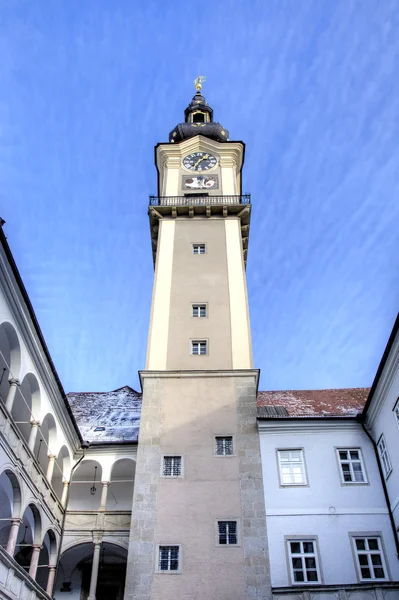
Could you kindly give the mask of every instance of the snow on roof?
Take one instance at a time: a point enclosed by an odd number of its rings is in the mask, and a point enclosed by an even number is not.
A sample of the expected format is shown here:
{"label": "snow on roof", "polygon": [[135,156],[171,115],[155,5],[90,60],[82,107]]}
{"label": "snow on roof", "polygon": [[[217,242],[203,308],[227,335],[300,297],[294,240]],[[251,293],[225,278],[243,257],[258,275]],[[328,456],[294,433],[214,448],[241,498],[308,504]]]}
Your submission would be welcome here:
{"label": "snow on roof", "polygon": [[122,441],[137,442],[138,438],[140,422],[142,395],[127,385],[116,390],[108,392],[91,392],[69,393],[67,397],[81,433],[84,440],[91,442],[105,442]]}
{"label": "snow on roof", "polygon": [[288,412],[288,416],[301,416],[305,417],[326,416],[355,416],[362,412],[368,396],[370,388],[348,388],[344,389],[310,390],[264,391],[258,392],[257,401],[258,407],[267,406],[277,406],[284,407]]}
{"label": "snow on roof", "polygon": [[[142,394],[127,386],[108,392],[91,392],[69,393],[67,397],[81,433],[84,440],[91,442],[113,442],[120,441],[137,442],[139,433],[141,412]],[[259,416],[272,417],[278,413],[286,414],[290,417],[299,416],[303,417],[330,416],[355,416],[362,412],[369,393],[369,388],[351,388],[347,389],[311,390],[269,391],[258,391],[257,402],[258,407],[276,407],[270,411],[259,411]]]}

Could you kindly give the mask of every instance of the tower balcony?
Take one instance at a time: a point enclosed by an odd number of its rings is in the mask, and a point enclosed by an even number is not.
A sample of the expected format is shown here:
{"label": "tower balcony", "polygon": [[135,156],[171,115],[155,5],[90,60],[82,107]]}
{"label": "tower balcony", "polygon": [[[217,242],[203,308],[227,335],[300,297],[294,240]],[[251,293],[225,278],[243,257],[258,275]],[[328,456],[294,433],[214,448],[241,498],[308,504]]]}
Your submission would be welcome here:
{"label": "tower balcony", "polygon": [[187,194],[183,196],[149,196],[149,206],[183,207],[198,206],[218,206],[247,205],[251,205],[251,198],[250,194],[240,195],[221,195],[195,194]]}
{"label": "tower balcony", "polygon": [[155,264],[158,242],[159,221],[165,218],[197,218],[201,219],[213,217],[222,218],[235,217],[240,220],[242,243],[242,247],[244,263],[246,264],[249,234],[251,207],[251,197],[249,194],[241,195],[219,195],[197,194],[187,194],[183,196],[149,196],[149,210],[150,226],[154,264]]}

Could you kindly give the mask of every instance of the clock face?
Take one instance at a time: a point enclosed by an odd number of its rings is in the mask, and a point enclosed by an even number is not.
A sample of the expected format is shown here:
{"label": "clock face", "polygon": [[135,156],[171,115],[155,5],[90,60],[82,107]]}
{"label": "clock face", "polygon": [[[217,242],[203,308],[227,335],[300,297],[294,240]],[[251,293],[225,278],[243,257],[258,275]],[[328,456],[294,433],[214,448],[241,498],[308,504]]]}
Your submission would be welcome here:
{"label": "clock face", "polygon": [[208,153],[202,152],[195,152],[183,158],[183,166],[187,169],[197,171],[205,171],[209,170],[213,168],[217,165],[217,158],[213,155]]}

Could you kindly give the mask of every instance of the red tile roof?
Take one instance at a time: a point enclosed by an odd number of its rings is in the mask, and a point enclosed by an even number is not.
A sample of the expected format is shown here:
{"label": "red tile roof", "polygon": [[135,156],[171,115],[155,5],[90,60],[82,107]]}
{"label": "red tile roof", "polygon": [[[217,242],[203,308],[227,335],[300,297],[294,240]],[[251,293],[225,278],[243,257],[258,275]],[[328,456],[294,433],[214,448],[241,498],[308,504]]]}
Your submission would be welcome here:
{"label": "red tile roof", "polygon": [[350,388],[346,389],[308,390],[272,391],[258,391],[257,402],[258,407],[267,406],[283,406],[288,412],[289,416],[355,416],[362,412],[368,396],[370,388]]}

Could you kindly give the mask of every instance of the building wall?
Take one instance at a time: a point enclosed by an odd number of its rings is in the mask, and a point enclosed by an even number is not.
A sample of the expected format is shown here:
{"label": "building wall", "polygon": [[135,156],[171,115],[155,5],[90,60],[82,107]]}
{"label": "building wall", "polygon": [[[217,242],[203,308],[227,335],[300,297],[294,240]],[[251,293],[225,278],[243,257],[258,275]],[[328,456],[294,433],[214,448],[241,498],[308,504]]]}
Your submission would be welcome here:
{"label": "building wall", "polygon": [[[394,540],[373,447],[359,423],[354,420],[344,422],[337,420],[325,422],[320,421],[287,419],[282,421],[260,421],[260,440],[272,582],[272,587],[281,587],[290,585],[284,536],[317,536],[322,574],[324,584],[356,584],[358,580],[349,536],[350,532],[380,532],[384,545],[391,578],[395,580],[399,579],[399,569]],[[300,449],[304,450],[308,484],[303,486],[281,486],[278,472],[277,449]],[[336,454],[336,447],[345,448],[361,448],[368,484],[341,484],[339,465]]]}
{"label": "building wall", "polygon": [[[242,244],[239,218],[204,218],[187,219],[165,219],[160,221],[159,244],[155,277],[147,359],[147,368],[153,370],[172,370],[252,368],[252,357],[245,271],[242,256]],[[208,341],[208,352],[207,356],[192,356],[190,344],[193,339]],[[204,318],[192,318],[192,303],[207,303],[208,316]],[[193,255],[192,243],[206,243],[205,255]]]}
{"label": "building wall", "polygon": [[[209,597],[239,599],[249,597],[266,598],[268,589],[268,572],[265,525],[258,440],[256,433],[256,400],[255,373],[204,374],[153,374],[144,372],[142,421],[133,507],[127,578],[128,591],[125,598],[192,598],[205,599]],[[158,545],[181,545],[182,559],[182,573],[156,573],[156,549]],[[216,528],[218,520],[238,520],[240,542],[238,546],[222,547],[217,545]],[[183,478],[166,479],[161,476],[162,458],[165,454],[182,455],[184,463]],[[227,457],[214,457],[215,435],[234,435],[235,455]]]}
{"label": "building wall", "polygon": [[393,514],[397,530],[399,529],[399,425],[394,410],[399,400],[399,335],[397,335],[381,378],[368,411],[366,423],[372,434],[373,439],[377,444],[383,433],[393,469],[386,480],[386,484],[390,500],[391,509]]}

